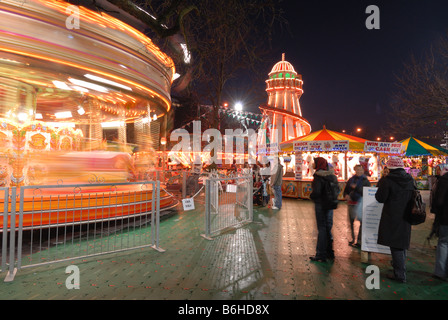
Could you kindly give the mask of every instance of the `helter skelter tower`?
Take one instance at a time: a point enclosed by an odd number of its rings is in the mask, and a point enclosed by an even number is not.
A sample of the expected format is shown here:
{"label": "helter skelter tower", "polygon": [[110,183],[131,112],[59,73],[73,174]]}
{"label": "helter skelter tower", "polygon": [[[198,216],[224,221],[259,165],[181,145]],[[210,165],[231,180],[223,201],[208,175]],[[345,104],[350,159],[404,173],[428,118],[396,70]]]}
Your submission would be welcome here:
{"label": "helter skelter tower", "polygon": [[267,105],[263,105],[259,107],[263,115],[263,122],[260,129],[266,129],[265,143],[279,143],[309,134],[311,131],[311,127],[307,120],[303,118],[299,100],[303,92],[302,86],[303,86],[302,76],[295,71],[291,63],[285,60],[285,55],[283,52],[282,60],[276,63],[269,74],[269,78],[266,82],[266,91],[268,95],[268,100]]}

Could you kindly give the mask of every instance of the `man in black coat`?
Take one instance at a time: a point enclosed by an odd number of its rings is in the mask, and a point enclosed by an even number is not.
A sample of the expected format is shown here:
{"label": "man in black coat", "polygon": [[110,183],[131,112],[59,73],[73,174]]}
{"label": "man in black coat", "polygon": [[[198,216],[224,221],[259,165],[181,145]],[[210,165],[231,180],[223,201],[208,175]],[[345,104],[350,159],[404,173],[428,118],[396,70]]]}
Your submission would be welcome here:
{"label": "man in black coat", "polygon": [[331,232],[333,224],[333,210],[326,208],[331,204],[327,204],[324,193],[324,188],[325,180],[331,181],[336,184],[338,183],[337,178],[334,174],[334,169],[328,167],[328,162],[323,157],[318,157],[314,159],[314,166],[315,172],[313,176],[314,178],[312,184],[312,191],[309,197],[314,201],[315,207],[315,211],[318,234],[316,249],[316,255],[309,258],[312,261],[319,261],[324,262],[328,259],[334,259],[333,241],[332,232]]}
{"label": "man in black coat", "polygon": [[446,279],[448,275],[448,168],[444,167],[442,174],[438,180],[437,183],[432,200],[431,211],[435,213],[435,225],[439,232],[439,238],[436,253],[436,259],[434,273],[434,278]]}
{"label": "man in black coat", "polygon": [[406,258],[406,252],[409,248],[411,233],[411,225],[407,218],[410,212],[410,207],[413,191],[415,188],[415,183],[412,177],[403,169],[404,165],[402,159],[397,157],[391,157],[387,162],[387,166],[390,171],[387,176],[383,176],[378,183],[378,189],[375,195],[377,201],[384,204],[378,231],[378,238],[377,243],[389,247],[391,251],[394,274],[392,278],[400,282],[406,282],[406,268],[405,264]]}

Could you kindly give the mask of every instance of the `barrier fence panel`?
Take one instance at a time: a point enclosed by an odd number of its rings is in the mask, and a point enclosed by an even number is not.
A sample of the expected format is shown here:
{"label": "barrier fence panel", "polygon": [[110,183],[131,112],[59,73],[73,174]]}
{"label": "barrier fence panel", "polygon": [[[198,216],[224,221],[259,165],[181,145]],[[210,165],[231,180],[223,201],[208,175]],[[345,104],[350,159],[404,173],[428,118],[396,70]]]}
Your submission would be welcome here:
{"label": "barrier fence panel", "polygon": [[1,243],[0,266],[0,271],[2,272],[6,270],[6,266],[8,262],[8,254],[9,250],[8,243],[8,222],[9,214],[8,216],[9,204],[9,187],[0,187],[0,210],[3,216],[0,222],[2,225],[0,229],[2,233],[1,239],[2,245]]}
{"label": "barrier fence panel", "polygon": [[253,185],[252,176],[241,176],[239,177],[231,177],[225,178],[211,177],[206,180],[206,193],[205,216],[205,232],[204,237],[208,238],[231,229],[239,227],[253,221]]}
{"label": "barrier fence panel", "polygon": [[189,186],[188,179],[192,172],[185,170],[152,170],[145,173],[144,179],[150,181],[161,181],[161,184],[164,189],[171,193],[179,193],[182,198],[186,198]]}
{"label": "barrier fence panel", "polygon": [[[152,247],[159,251],[165,251],[159,247],[160,199],[160,181],[146,181],[133,183],[66,185],[26,186],[20,187],[20,194],[16,204],[11,195],[10,245],[17,247],[10,250],[10,264],[9,271],[6,281],[12,281],[16,271],[28,267],[94,256],[144,247]],[[14,238],[17,230],[17,244]]]}

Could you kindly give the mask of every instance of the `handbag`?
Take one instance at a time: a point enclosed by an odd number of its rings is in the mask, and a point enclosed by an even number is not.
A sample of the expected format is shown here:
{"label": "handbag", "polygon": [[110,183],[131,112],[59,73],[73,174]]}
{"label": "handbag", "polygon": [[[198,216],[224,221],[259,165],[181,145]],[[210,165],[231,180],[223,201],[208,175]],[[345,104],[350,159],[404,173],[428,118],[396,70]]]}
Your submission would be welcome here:
{"label": "handbag", "polygon": [[418,225],[426,221],[426,205],[423,201],[422,197],[419,190],[415,189],[412,196],[411,202],[410,221],[409,221],[411,225]]}

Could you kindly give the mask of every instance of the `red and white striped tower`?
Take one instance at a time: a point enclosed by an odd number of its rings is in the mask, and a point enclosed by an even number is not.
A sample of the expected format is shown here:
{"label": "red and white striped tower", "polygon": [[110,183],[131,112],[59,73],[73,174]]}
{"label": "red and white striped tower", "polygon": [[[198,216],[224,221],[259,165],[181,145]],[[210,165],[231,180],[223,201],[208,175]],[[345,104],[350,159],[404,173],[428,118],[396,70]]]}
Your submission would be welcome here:
{"label": "red and white striped tower", "polygon": [[295,71],[293,66],[287,61],[285,61],[285,54],[282,53],[282,60],[276,63],[269,74],[269,79],[265,81],[267,85],[266,90],[268,97],[268,103],[259,107],[266,119],[269,118],[269,133],[268,137],[271,143],[279,143],[309,134],[311,131],[311,127],[307,120],[303,118],[299,100],[303,92],[302,86],[303,86],[302,76]]}

